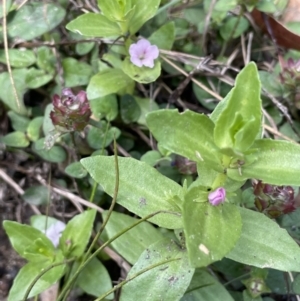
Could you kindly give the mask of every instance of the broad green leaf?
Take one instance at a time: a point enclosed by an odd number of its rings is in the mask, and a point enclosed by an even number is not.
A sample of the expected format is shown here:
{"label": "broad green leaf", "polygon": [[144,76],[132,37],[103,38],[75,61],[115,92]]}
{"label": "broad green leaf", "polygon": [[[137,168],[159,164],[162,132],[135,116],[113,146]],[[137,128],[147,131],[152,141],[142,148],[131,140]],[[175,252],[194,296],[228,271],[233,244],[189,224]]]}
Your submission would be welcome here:
{"label": "broad green leaf", "polygon": [[72,177],[77,178],[82,178],[86,176],[87,174],[87,172],[83,167],[80,162],[74,162],[70,164],[65,168],[65,173]]}
{"label": "broad green leaf", "polygon": [[180,114],[177,110],[160,110],[158,111],[149,113],[146,118],[147,124],[150,130],[158,141],[160,145],[172,152],[179,154],[189,159],[197,162],[200,161],[207,161],[218,167],[220,160],[216,147],[213,140],[213,134],[214,124],[207,116],[195,113],[188,110]]}
{"label": "broad green leaf", "polygon": [[[144,217],[152,213],[162,210],[170,211],[170,213],[160,213],[149,220],[162,227],[173,229],[181,228],[182,226],[180,211],[177,205],[168,201],[175,196],[181,196],[182,191],[182,187],[176,183],[162,175],[156,170],[145,163],[131,158],[118,157],[119,171],[119,186],[117,202],[132,212],[139,216]],[[95,157],[85,158],[80,161],[97,183],[100,184],[105,192],[112,196],[114,194],[116,177],[115,168],[115,161],[114,157],[96,156]]]}
{"label": "broad green leaf", "polygon": [[202,269],[196,269],[196,270],[189,286],[184,296],[179,301],[221,301],[219,300],[226,301],[234,301],[234,300],[222,284],[215,278],[209,274],[206,270]]}
{"label": "broad green leaf", "polygon": [[[112,288],[112,282],[110,277],[104,265],[97,258],[93,258],[86,266],[83,270],[78,277],[76,284],[85,292],[90,295],[98,297],[105,293]],[[109,300],[113,299],[113,293],[109,296],[105,298]]]}
{"label": "broad green leaf", "polygon": [[32,226],[20,224],[16,222],[10,221],[3,221],[3,227],[5,230],[13,247],[18,253],[22,257],[30,260],[30,258],[27,258],[26,249],[31,246],[34,246],[34,242],[41,239],[45,246],[46,245],[48,250],[54,252],[54,247],[51,241],[40,231],[32,227]]}
{"label": "broad green leaf", "polygon": [[12,127],[15,131],[26,132],[26,129],[30,121],[30,119],[29,118],[18,114],[13,111],[8,111],[7,114],[11,122]]}
{"label": "broad green leaf", "polygon": [[[41,262],[30,262],[23,266],[14,280],[13,285],[9,292],[8,301],[22,301],[25,296],[26,291],[37,276],[44,270],[53,264],[63,262],[63,256],[58,256],[54,262],[49,261]],[[33,297],[42,292],[59,280],[64,274],[66,265],[64,264],[52,268],[43,275],[36,283],[30,292],[29,297]]]}
{"label": "broad green leaf", "polygon": [[217,146],[222,149],[227,150],[232,149],[238,152],[244,152],[252,145],[261,127],[261,110],[260,87],[260,83],[257,70],[255,63],[251,62],[237,75],[235,86],[230,93],[230,97],[225,108],[221,113],[217,119],[214,131],[214,139]]}
{"label": "broad green leaf", "polygon": [[169,50],[172,48],[175,38],[175,27],[174,22],[170,22],[160,27],[159,29],[152,33],[152,34],[148,39],[151,43],[152,44],[156,45],[158,48],[162,49]]}
{"label": "broad green leaf", "polygon": [[46,205],[49,201],[50,203],[50,193],[48,188],[44,186],[32,186],[28,188],[27,188],[22,196],[22,199],[27,203],[35,205]]}
{"label": "broad green leaf", "polygon": [[27,137],[25,133],[17,131],[13,132],[12,132],[2,137],[1,138],[0,140],[7,146],[13,147],[22,148],[29,146],[30,142]]}
{"label": "broad green leaf", "polygon": [[109,37],[122,35],[122,31],[116,22],[111,21],[103,15],[96,13],[87,13],[78,17],[67,24],[66,27],[69,30],[80,34],[85,36],[92,37]]}
{"label": "broad green leaf", "polygon": [[289,235],[285,230],[280,228],[277,223],[260,213],[243,208],[239,208],[243,223],[241,235],[234,248],[226,257],[239,262],[261,268],[270,268],[285,271],[291,271],[300,272],[300,250],[297,244]]}
{"label": "broad green leaf", "polygon": [[50,149],[48,150],[46,149],[44,144],[45,140],[45,138],[41,138],[33,143],[32,148],[33,151],[42,158],[47,161],[54,163],[59,163],[65,161],[67,157],[66,152],[61,146],[54,146]]}
{"label": "broad green leaf", "polygon": [[66,11],[60,6],[52,3],[38,2],[30,2],[32,3],[27,3],[12,15],[12,18],[8,18],[8,35],[12,38],[19,38],[23,40],[30,40],[40,36],[56,27],[64,19]]}
{"label": "broad green leaf", "polygon": [[194,273],[194,269],[189,266],[186,250],[177,244],[174,240],[166,239],[155,243],[144,251],[137,262],[132,268],[128,274],[127,278],[130,278],[138,272],[154,264],[171,259],[177,259],[179,260],[172,261],[149,270],[123,286],[120,301],[130,301],[134,300],[153,301],[165,300],[166,301],[176,301],[180,300],[189,285]]}
{"label": "broad green leaf", "polygon": [[132,0],[132,7],[136,7],[133,15],[129,22],[129,30],[131,35],[135,34],[142,26],[145,22],[154,16],[160,4],[160,0],[150,0],[152,1],[146,0]]}
{"label": "broad green leaf", "polygon": [[132,83],[132,79],[121,70],[119,69],[109,69],[100,72],[92,77],[89,84],[87,88],[87,96],[89,100],[91,100],[111,94],[116,93],[120,90],[125,88]]}
{"label": "broad green leaf", "polygon": [[[131,264],[135,264],[142,252],[152,244],[160,240],[164,239],[164,237],[158,229],[154,228],[149,222],[143,222],[136,226],[121,236],[111,243],[111,246],[123,257]],[[138,219],[132,217],[121,213],[113,212],[105,228],[105,232],[109,238],[111,238],[125,229],[138,221]],[[107,210],[102,213],[104,220],[107,216]]]}
{"label": "broad green leaf", "polygon": [[249,24],[248,20],[244,17],[240,17],[242,18],[232,16],[227,20],[226,20],[222,27],[220,29],[220,33],[223,39],[226,40],[237,38],[241,36],[248,28]]}
{"label": "broad green leaf", "polygon": [[51,47],[42,46],[37,49],[37,66],[49,74],[53,75],[55,72],[55,68],[56,58],[53,52],[50,48]]}
{"label": "broad green leaf", "polygon": [[159,151],[154,150],[150,150],[143,155],[140,160],[143,162],[145,162],[151,166],[155,166],[162,157],[162,156]]}
{"label": "broad green leaf", "polygon": [[153,82],[160,76],[161,72],[161,65],[159,60],[157,59],[155,60],[154,67],[152,68],[146,67],[144,66],[140,67],[136,66],[132,63],[131,62],[129,57],[126,57],[124,61],[123,60],[122,69],[125,74],[126,74],[132,79],[140,83],[148,84],[149,83]]}
{"label": "broad green leaf", "polygon": [[240,213],[236,206],[225,202],[223,205],[213,206],[207,202],[195,202],[191,199],[186,199],[183,208],[183,219],[186,242],[190,263],[194,267],[201,267],[206,266],[215,261],[222,259],[235,245],[238,240],[241,233],[242,223]]}
{"label": "broad green leaf", "polygon": [[122,1],[116,0],[98,0],[98,5],[101,11],[105,17],[114,22],[119,21],[123,21],[124,23],[124,3],[123,5]]}
{"label": "broad green leaf", "polygon": [[17,92],[19,103],[17,102],[8,72],[2,72],[0,75],[0,98],[6,106],[7,105],[11,109],[17,113],[22,115],[26,115],[27,111],[23,102],[23,96],[25,93],[27,88],[26,85],[25,80],[27,72],[27,69],[18,69],[12,71],[12,76],[14,80],[14,84]]}
{"label": "broad green leaf", "polygon": [[64,58],[62,62],[63,71],[65,82],[65,87],[74,87],[86,85],[89,83],[89,80],[92,75],[92,67],[86,63],[85,62],[81,62],[73,58]]}
{"label": "broad green leaf", "polygon": [[[22,49],[8,49],[9,59],[9,60],[11,67],[20,68],[28,67],[29,66],[35,63],[36,59],[34,52],[32,50]],[[6,59],[4,50],[0,49],[0,62],[6,64]]]}
{"label": "broad green leaf", "polygon": [[101,128],[91,127],[89,130],[87,137],[87,141],[90,147],[94,148],[95,149],[102,149],[103,145],[105,147],[109,146],[113,141],[115,137],[116,140],[120,136],[121,132],[118,128],[114,127],[111,127],[106,134],[106,129],[105,122]]}
{"label": "broad green leaf", "polygon": [[44,70],[42,70],[34,68],[30,68],[27,73],[26,76],[25,83],[26,81],[26,86],[31,89],[36,89],[46,84],[53,79],[53,75],[47,74],[46,74]]}
{"label": "broad green leaf", "polygon": [[93,99],[89,101],[92,113],[100,119],[103,114],[107,120],[111,121],[115,119],[117,117],[118,113],[118,104],[117,100],[116,95],[112,94],[102,97]]}
{"label": "broad green leaf", "polygon": [[44,117],[36,117],[30,121],[27,128],[27,134],[28,138],[32,141],[36,141],[39,139],[41,132],[42,124],[43,126]]}
{"label": "broad green leaf", "polygon": [[[253,156],[256,158],[253,163],[244,167],[241,165],[241,173],[236,169],[228,169],[227,172],[228,176],[233,179],[239,181],[245,180],[249,178],[255,178],[261,180],[266,183],[277,185],[293,185],[300,186],[300,146],[291,142],[266,139],[259,140],[256,140],[251,149],[257,149]],[[245,158],[247,161],[247,156]]]}
{"label": "broad green leaf", "polygon": [[66,227],[61,236],[59,245],[65,256],[69,258],[72,257],[78,257],[82,255],[89,241],[91,234],[96,213],[96,210],[87,210],[82,213],[72,218],[68,223]]}
{"label": "broad green leaf", "polygon": [[122,120],[127,124],[135,122],[138,120],[141,114],[141,110],[135,99],[132,95],[126,94],[122,96],[120,103],[120,111]]}
{"label": "broad green leaf", "polygon": [[82,56],[87,54],[94,48],[95,44],[95,42],[86,42],[82,43],[77,43],[75,47],[75,50],[78,55]]}

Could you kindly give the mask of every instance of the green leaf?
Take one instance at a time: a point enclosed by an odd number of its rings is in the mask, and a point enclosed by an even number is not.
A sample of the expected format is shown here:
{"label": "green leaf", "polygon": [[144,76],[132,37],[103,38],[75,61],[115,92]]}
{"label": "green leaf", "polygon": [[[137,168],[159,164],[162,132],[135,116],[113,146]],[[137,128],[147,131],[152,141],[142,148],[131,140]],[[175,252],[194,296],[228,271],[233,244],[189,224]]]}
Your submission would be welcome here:
{"label": "green leaf", "polygon": [[[8,49],[9,59],[9,60],[11,67],[20,68],[28,67],[29,66],[35,63],[36,59],[36,58],[33,51],[32,50],[22,49]],[[0,49],[0,62],[6,64],[6,58],[4,50]]]}
{"label": "green leaf", "polygon": [[13,132],[12,132],[2,137],[1,138],[0,140],[7,146],[13,147],[24,148],[28,146],[29,146],[30,143],[25,133],[17,131]]}
{"label": "green leaf", "polygon": [[167,50],[171,50],[175,39],[175,26],[174,22],[170,22],[160,27],[159,29],[152,33],[152,34],[148,39],[151,43],[152,44],[156,45],[158,48]]}
{"label": "green leaf", "polygon": [[194,269],[189,266],[186,250],[177,244],[174,240],[164,239],[152,245],[144,251],[137,262],[130,271],[127,276],[129,279],[138,272],[155,264],[172,259],[177,259],[179,260],[172,261],[149,270],[123,286],[120,301],[130,301],[135,300],[152,301],[157,300],[176,301],[180,300],[189,285],[193,275]]}
{"label": "green leaf", "polygon": [[32,141],[36,141],[38,140],[40,136],[41,130],[42,124],[43,126],[44,117],[36,117],[30,121],[28,126],[27,129],[27,134],[28,138]]}
{"label": "green leaf", "polygon": [[[78,277],[76,284],[85,292],[90,295],[98,297],[105,293],[112,288],[112,282],[110,277],[105,267],[97,258],[93,258],[85,267]],[[112,294],[105,298],[108,299],[113,299],[113,294]]]}
{"label": "green leaf", "polygon": [[12,127],[15,131],[26,132],[26,129],[30,121],[30,119],[29,118],[18,114],[13,111],[8,111],[7,114],[11,122]]}
{"label": "green leaf", "polygon": [[147,152],[141,157],[140,161],[145,162],[151,166],[155,166],[161,158],[162,156],[159,152],[155,150],[152,150]]}
{"label": "green leaf", "polygon": [[[241,173],[236,169],[227,169],[227,175],[233,179],[239,181],[245,180],[249,178],[255,178],[261,180],[266,183],[277,185],[293,185],[300,186],[300,179],[299,175],[300,167],[300,146],[291,142],[266,139],[259,140],[256,140],[252,147],[252,149],[258,150],[252,155],[255,156],[255,161],[251,164],[241,168]],[[247,161],[247,156],[245,158]]]}
{"label": "green leaf", "polygon": [[55,72],[55,68],[56,58],[53,52],[50,48],[51,47],[42,46],[37,49],[37,66],[49,74],[53,75]]}
{"label": "green leaf", "polygon": [[45,33],[50,31],[58,25],[64,19],[66,11],[61,7],[57,5],[52,3],[33,2],[31,3],[27,3],[14,13],[12,18],[8,18],[8,35],[12,38],[19,38],[23,40],[31,40],[44,34]]}
{"label": "green leaf", "polygon": [[124,3],[123,5],[122,1],[116,0],[98,0],[98,5],[101,11],[104,15],[106,17],[110,20],[114,22],[119,21],[123,21],[124,23]]}
{"label": "green leaf", "polygon": [[89,146],[95,149],[102,149],[103,146],[106,147],[110,145],[113,141],[115,136],[115,140],[116,139],[120,136],[121,132],[118,128],[114,127],[111,127],[106,134],[106,128],[104,123],[101,128],[91,127],[89,130],[87,137],[87,141],[89,145]]}
{"label": "green leaf", "polygon": [[158,141],[160,145],[172,152],[176,153],[196,162],[207,161],[211,163],[218,168],[220,160],[217,148],[214,143],[213,138],[213,134],[214,124],[207,116],[195,113],[188,110],[180,114],[177,110],[160,110],[158,111],[149,113],[146,118],[147,124],[150,130]]}
{"label": "green leaf", "polygon": [[230,16],[230,18],[225,21],[225,22],[220,29],[220,33],[223,39],[227,41],[227,40],[237,38],[241,36],[248,28],[249,24],[248,20],[244,17],[239,18],[239,17]]}
{"label": "green leaf", "polygon": [[54,108],[51,102],[46,106],[44,114],[43,127],[43,132],[46,137],[50,132],[54,131],[55,127],[52,122],[52,121],[50,117],[50,113]]}
{"label": "green leaf", "polygon": [[27,188],[22,196],[22,199],[27,203],[35,205],[46,205],[49,201],[50,203],[50,193],[47,187],[43,186],[32,186],[28,188]]}
{"label": "green leaf", "polygon": [[14,84],[16,89],[19,101],[19,106],[14,93],[14,89],[11,83],[10,77],[8,72],[4,72],[0,74],[0,98],[3,102],[7,106],[14,111],[22,115],[26,115],[27,111],[25,106],[23,102],[23,96],[25,93],[27,88],[26,85],[25,80],[27,72],[27,69],[18,69],[12,71],[12,76],[14,80]]}
{"label": "green leaf", "polygon": [[111,94],[116,93],[120,90],[125,88],[133,82],[122,70],[118,69],[109,69],[100,72],[92,77],[89,84],[87,88],[87,96],[89,100],[91,100]]}
{"label": "green leaf", "polygon": [[[164,239],[164,237],[158,229],[154,228],[149,222],[143,222],[136,226],[129,231],[125,233],[121,236],[111,243],[112,247],[123,257],[130,263],[133,264],[137,261],[142,252],[152,244],[160,240]],[[137,219],[121,213],[113,212],[105,228],[105,232],[109,238],[111,238],[133,224],[139,220]],[[104,220],[107,216],[107,210],[102,213]],[[140,204],[143,206],[143,203]]]}
{"label": "green leaf", "polygon": [[46,84],[53,79],[53,75],[47,74],[46,74],[44,70],[40,70],[35,68],[30,68],[27,73],[26,76],[25,83],[26,81],[26,86],[31,89],[36,89]]}
{"label": "green leaf", "polygon": [[122,31],[116,22],[111,21],[103,15],[95,13],[87,13],[78,17],[67,24],[66,27],[69,30],[80,34],[85,36],[92,37],[109,37],[122,35]]}
{"label": "green leaf", "polygon": [[10,221],[3,221],[3,227],[5,230],[13,247],[18,253],[20,256],[29,260],[31,259],[31,253],[29,258],[27,258],[26,250],[29,247],[34,246],[35,240],[41,240],[47,247],[49,251],[54,251],[54,247],[51,241],[40,231],[28,225],[23,225],[16,222]]}
{"label": "green leaf", "polygon": [[239,74],[236,79],[236,83],[231,92],[226,106],[217,119],[214,131],[214,139],[217,146],[225,150],[232,149],[238,152],[244,152],[252,145],[261,127],[261,110],[260,87],[260,82],[255,63],[252,62],[247,65]]}
{"label": "green leaf", "polygon": [[129,57],[126,57],[124,61],[123,60],[122,68],[123,72],[129,76],[132,79],[140,83],[147,84],[153,82],[160,76],[161,70],[161,66],[160,61],[156,59],[153,68],[145,67],[146,66],[139,67],[132,64]]}
{"label": "green leaf", "polygon": [[218,300],[227,301],[234,301],[234,300],[222,284],[215,278],[209,274],[206,270],[202,269],[196,269],[195,273],[188,288],[186,294],[179,300],[182,301],[220,301]]}
{"label": "green leaf", "polygon": [[[63,257],[57,257],[57,259],[53,262],[48,261],[44,262],[37,262],[39,263],[31,262],[27,263],[24,267],[23,266],[14,280],[13,285],[9,292],[8,301],[22,301],[24,297],[26,292],[30,285],[34,280],[44,269],[48,268],[51,264],[58,263],[63,261]],[[44,291],[49,287],[59,280],[64,274],[66,265],[64,264],[52,268],[43,275],[36,283],[30,292],[29,297],[30,298]]]}
{"label": "green leaf", "polygon": [[120,111],[122,119],[124,122],[124,123],[128,124],[134,122],[136,122],[139,118],[141,114],[141,110],[135,99],[132,95],[126,94],[122,96],[120,103]]}
{"label": "green leaf", "polygon": [[[6,14],[5,12],[6,16],[9,11],[11,7],[12,1],[13,0],[7,0],[6,3]],[[3,13],[3,4],[0,4],[0,18],[2,18],[4,14]]]}
{"label": "green leaf", "polygon": [[[180,212],[177,205],[168,201],[174,196],[181,195],[182,191],[181,186],[161,174],[147,164],[131,158],[126,158],[118,157],[119,171],[119,180],[118,203],[139,216],[143,217],[155,212],[162,210],[173,212],[173,214],[163,213],[157,215],[150,219],[150,221],[162,227],[173,229],[182,227]],[[98,156],[87,158],[80,161],[97,183],[101,185],[106,193],[112,196],[114,194],[116,177],[115,170],[115,161],[114,157]]]}
{"label": "green leaf", "polygon": [[131,0],[132,4],[135,9],[134,13],[132,17],[129,22],[129,30],[131,34],[131,35],[135,34],[142,26],[145,22],[154,16],[160,4],[160,0],[150,0],[152,1],[146,0]]}
{"label": "green leaf", "polygon": [[135,99],[141,110],[141,114],[137,122],[142,125],[145,125],[146,127],[146,114],[152,111],[159,110],[159,107],[156,102],[149,98],[144,98],[136,97],[135,95]]}
{"label": "green leaf", "polygon": [[91,66],[84,62],[81,62],[73,58],[64,58],[62,62],[63,71],[65,82],[65,87],[74,87],[86,85],[89,83],[89,80],[92,75],[93,71]]}
{"label": "green leaf", "polygon": [[72,177],[77,178],[84,178],[87,174],[87,172],[83,167],[80,162],[73,162],[66,167],[65,172],[67,174]]}
{"label": "green leaf", "polygon": [[[65,256],[69,257],[78,257],[82,255],[89,241],[91,234],[96,213],[96,210],[87,210],[80,214],[75,216],[69,221],[66,227],[61,236],[59,245]],[[69,242],[68,244],[65,242]]]}
{"label": "green leaf", "polygon": [[186,241],[190,263],[194,267],[201,267],[206,266],[215,261],[222,259],[235,245],[241,233],[242,223],[239,211],[235,205],[226,203],[218,206],[213,206],[207,202],[203,203],[199,202],[195,202],[191,199],[186,199],[183,208],[183,219]]}
{"label": "green leaf", "polygon": [[117,117],[118,113],[118,104],[117,100],[116,95],[112,94],[102,97],[90,100],[90,105],[92,113],[100,119],[103,114],[107,120],[111,121],[115,119]]}
{"label": "green leaf", "polygon": [[33,143],[32,148],[35,153],[45,160],[54,163],[60,163],[66,160],[67,154],[66,156],[66,151],[60,146],[53,146],[51,149],[47,150],[45,148],[44,144],[45,138],[41,138]]}
{"label": "green leaf", "polygon": [[248,265],[252,265],[261,268],[270,268],[285,271],[291,271],[300,272],[300,250],[297,244],[289,235],[285,230],[280,228],[277,223],[268,218],[263,214],[243,208],[239,208],[241,214],[243,226],[241,235],[234,248],[226,257],[231,259]]}

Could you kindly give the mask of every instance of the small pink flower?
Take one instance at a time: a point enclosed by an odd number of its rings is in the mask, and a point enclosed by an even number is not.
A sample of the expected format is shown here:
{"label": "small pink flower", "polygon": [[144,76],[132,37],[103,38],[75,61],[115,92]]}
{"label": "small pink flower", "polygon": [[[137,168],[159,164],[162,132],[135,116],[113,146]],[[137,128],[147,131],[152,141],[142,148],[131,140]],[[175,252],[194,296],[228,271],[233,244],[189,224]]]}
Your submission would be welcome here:
{"label": "small pink flower", "polygon": [[149,41],[145,39],[141,39],[136,43],[131,45],[129,49],[130,59],[131,62],[135,65],[139,67],[145,66],[151,68],[155,67],[154,66],[154,61],[159,55],[159,51],[157,46],[155,45],[151,45]]}
{"label": "small pink flower", "polygon": [[214,206],[216,206],[225,201],[226,194],[226,190],[222,187],[220,187],[215,190],[209,193],[208,198],[209,202]]}

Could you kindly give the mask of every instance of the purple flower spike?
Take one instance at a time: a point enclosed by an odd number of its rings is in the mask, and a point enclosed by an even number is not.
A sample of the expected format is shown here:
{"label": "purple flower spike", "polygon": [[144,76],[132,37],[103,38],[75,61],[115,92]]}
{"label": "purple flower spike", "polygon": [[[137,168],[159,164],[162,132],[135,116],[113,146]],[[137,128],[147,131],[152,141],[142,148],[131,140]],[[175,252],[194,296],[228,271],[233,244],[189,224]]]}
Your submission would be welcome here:
{"label": "purple flower spike", "polygon": [[57,221],[57,222],[51,225],[45,232],[45,234],[53,244],[55,248],[56,247],[57,247],[59,243],[59,241],[61,234],[65,228],[66,226],[63,222],[59,221]]}
{"label": "purple flower spike", "polygon": [[215,190],[209,193],[208,198],[209,202],[214,206],[216,206],[225,201],[226,194],[226,190],[222,187],[220,187]]}
{"label": "purple flower spike", "polygon": [[151,45],[149,41],[145,39],[141,39],[136,43],[131,45],[129,49],[130,59],[131,62],[135,65],[139,67],[145,66],[151,68],[155,67],[154,66],[154,61],[159,55],[159,51],[157,46],[155,45]]}

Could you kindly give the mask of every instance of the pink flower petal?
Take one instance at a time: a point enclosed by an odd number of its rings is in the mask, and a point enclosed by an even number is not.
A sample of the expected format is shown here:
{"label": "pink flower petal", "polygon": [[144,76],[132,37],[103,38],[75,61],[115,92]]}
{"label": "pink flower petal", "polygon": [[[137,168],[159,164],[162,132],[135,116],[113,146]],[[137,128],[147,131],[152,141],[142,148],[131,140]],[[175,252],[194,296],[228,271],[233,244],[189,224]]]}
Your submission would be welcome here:
{"label": "pink flower petal", "polygon": [[137,57],[130,57],[130,61],[133,62],[131,63],[139,67],[142,67],[143,65],[142,61]]}
{"label": "pink flower petal", "polygon": [[154,60],[151,58],[146,58],[142,60],[142,64],[147,67],[152,68],[154,67]]}

